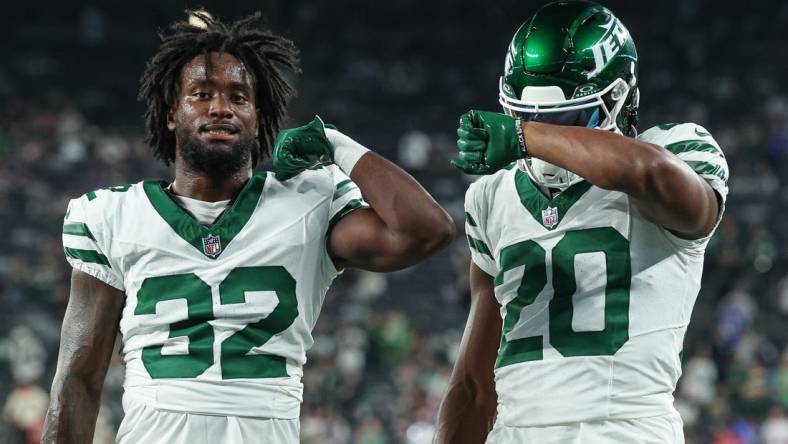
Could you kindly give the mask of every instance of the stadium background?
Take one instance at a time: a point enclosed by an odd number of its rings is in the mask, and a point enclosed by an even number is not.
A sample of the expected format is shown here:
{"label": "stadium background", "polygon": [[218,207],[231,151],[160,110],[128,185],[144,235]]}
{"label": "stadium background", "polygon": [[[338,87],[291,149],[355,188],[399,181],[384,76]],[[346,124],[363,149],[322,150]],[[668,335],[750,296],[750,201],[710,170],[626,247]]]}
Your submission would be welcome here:
{"label": "stadium background", "polygon": [[[488,6],[469,1],[327,2],[288,1],[183,3],[146,0],[123,6],[100,1],[62,2],[33,0],[5,10],[0,68],[0,293],[0,443],[36,442],[55,368],[60,324],[68,298],[69,273],[60,242],[61,222],[68,199],[99,187],[170,176],[141,143],[143,105],[134,100],[142,67],[158,46],[155,30],[183,17],[183,8],[203,5],[223,19],[234,19],[260,8],[272,30],[293,39],[302,51],[303,74],[293,79],[299,94],[290,107],[292,125],[306,122],[315,114],[407,169],[451,212],[462,230],[464,190],[471,179],[448,167],[448,159],[454,155],[456,118],[470,107],[497,110],[497,81],[513,30],[542,3],[505,0]],[[730,194],[726,216],[709,247],[703,285],[685,343],[684,370],[676,402],[685,420],[687,443],[788,443],[788,354],[786,328],[788,316],[788,201],[787,50],[788,3],[778,1],[720,2],[689,0],[653,2],[605,2],[625,23],[636,42],[641,60],[641,130],[657,123],[693,121],[707,126],[723,148],[731,167]],[[304,443],[428,443],[438,404],[447,382],[468,309],[467,246],[461,232],[452,246],[420,266],[387,275],[350,271],[339,277],[327,296],[305,372],[302,434]],[[121,417],[122,370],[117,352],[107,377],[95,443],[110,442]]]}

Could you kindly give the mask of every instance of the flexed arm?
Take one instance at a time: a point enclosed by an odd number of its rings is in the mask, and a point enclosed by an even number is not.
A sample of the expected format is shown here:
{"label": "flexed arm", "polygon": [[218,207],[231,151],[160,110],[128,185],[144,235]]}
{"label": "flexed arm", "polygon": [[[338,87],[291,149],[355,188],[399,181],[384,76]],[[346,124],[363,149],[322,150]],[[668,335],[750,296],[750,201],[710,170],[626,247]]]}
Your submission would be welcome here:
{"label": "flexed arm", "polygon": [[355,211],[342,218],[331,231],[328,243],[330,251],[338,267],[355,267],[375,271],[389,271],[404,268],[419,262],[450,243],[456,233],[454,223],[446,212],[412,176],[391,162],[363,147],[348,137],[332,129],[324,129],[322,121],[316,118],[313,122],[302,127],[283,131],[279,135],[273,157],[278,177],[286,178],[308,167],[321,157],[334,161],[356,184],[371,208]]}
{"label": "flexed arm", "polygon": [[504,114],[474,110],[464,115],[458,128],[460,158],[453,164],[464,171],[474,174],[488,174],[525,155],[542,160],[575,173],[598,187],[623,192],[629,195],[635,209],[644,217],[686,239],[696,239],[706,236],[713,230],[721,208],[721,201],[709,184],[684,162],[663,147],[610,132],[574,126],[555,125],[536,122],[522,122]]}
{"label": "flexed arm", "polygon": [[625,192],[629,195],[634,207],[642,216],[688,239],[696,239],[708,235],[715,226],[719,210],[718,199],[710,185],[697,174],[683,161],[662,147],[610,132],[579,127],[551,125],[528,121],[522,125],[529,154],[558,166],[574,172],[598,187]]}
{"label": "flexed arm", "polygon": [[369,152],[359,159],[350,176],[359,187],[364,197],[371,204],[371,209],[354,212],[342,219],[332,231],[329,243],[330,251],[338,260],[339,264],[377,271],[388,271],[404,268],[419,262],[448,244],[454,237],[455,226],[448,215],[412,177],[400,168],[373,152]]}

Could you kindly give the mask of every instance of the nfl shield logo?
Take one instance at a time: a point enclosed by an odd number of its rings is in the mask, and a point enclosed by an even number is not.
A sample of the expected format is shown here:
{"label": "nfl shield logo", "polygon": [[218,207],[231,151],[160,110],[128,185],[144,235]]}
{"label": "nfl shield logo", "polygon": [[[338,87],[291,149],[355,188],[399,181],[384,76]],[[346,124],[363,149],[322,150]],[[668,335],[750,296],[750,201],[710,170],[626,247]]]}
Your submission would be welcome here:
{"label": "nfl shield logo", "polygon": [[214,258],[218,256],[221,252],[221,244],[219,236],[210,235],[207,237],[202,239],[204,254],[209,257]]}
{"label": "nfl shield logo", "polygon": [[542,217],[543,225],[548,228],[553,228],[558,222],[558,211],[557,207],[549,207],[542,211]]}

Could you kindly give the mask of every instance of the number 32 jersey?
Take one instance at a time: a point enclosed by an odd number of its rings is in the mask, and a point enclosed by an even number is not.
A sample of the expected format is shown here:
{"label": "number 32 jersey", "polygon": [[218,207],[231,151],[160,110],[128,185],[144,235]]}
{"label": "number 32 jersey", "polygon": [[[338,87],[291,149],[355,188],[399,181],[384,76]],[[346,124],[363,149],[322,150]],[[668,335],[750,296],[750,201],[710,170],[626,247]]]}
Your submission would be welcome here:
{"label": "number 32 jersey", "polygon": [[[638,215],[626,194],[598,188],[585,181],[576,184],[549,200],[521,169],[514,167],[482,178],[470,186],[466,196],[466,231],[474,263],[494,278],[495,297],[501,305],[503,328],[495,369],[499,421],[508,426],[539,426],[573,422],[657,416],[673,412],[673,392],[681,372],[680,352],[694,303],[699,291],[707,238],[692,241],[682,239]],[[669,124],[651,128],[638,139],[661,146],[674,153],[709,184],[725,204],[728,170],[722,150],[707,131],[696,124]]]}
{"label": "number 32 jersey", "polygon": [[123,394],[158,409],[193,413],[290,419],[298,417],[302,398],[301,370],[313,341],[311,334],[327,290],[337,272],[326,248],[327,237],[333,224],[353,210],[367,207],[356,185],[334,165],[307,171],[285,182],[277,181],[272,173],[253,174],[228,209],[209,229],[201,225],[171,199],[162,182],[152,181],[94,191],[70,202],[62,233],[68,263],[127,294],[120,324],[126,373]]}

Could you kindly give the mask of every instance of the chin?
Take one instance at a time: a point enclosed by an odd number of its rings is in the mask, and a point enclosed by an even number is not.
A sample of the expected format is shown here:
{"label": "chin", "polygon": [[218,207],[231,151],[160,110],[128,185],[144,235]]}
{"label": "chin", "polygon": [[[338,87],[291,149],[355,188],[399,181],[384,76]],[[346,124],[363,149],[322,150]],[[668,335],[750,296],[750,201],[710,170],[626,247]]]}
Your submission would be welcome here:
{"label": "chin", "polygon": [[214,138],[202,137],[198,139],[203,143],[203,145],[211,147],[213,146],[226,147],[232,147],[235,145],[243,145],[243,140],[236,137],[229,139],[220,139]]}
{"label": "chin", "polygon": [[190,169],[208,174],[212,176],[227,176],[250,167],[252,150],[257,149],[258,143],[256,138],[249,140],[237,138],[230,140],[210,140],[200,137],[181,141],[180,148],[180,157]]}
{"label": "chin", "polygon": [[235,145],[236,141],[208,141],[203,144],[204,146],[204,150],[209,151],[221,150],[224,151],[232,151],[235,149]]}

